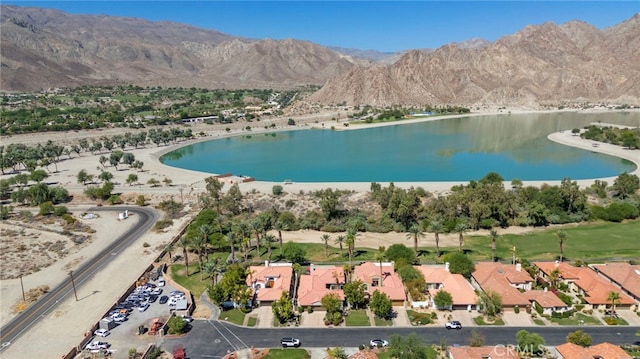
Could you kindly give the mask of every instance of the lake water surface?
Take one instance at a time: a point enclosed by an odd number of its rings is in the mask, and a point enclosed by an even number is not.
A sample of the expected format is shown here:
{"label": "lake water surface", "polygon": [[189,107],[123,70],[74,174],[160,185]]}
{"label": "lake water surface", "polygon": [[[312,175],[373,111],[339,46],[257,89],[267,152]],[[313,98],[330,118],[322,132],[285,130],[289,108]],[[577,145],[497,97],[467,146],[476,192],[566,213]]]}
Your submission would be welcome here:
{"label": "lake water surface", "polygon": [[170,166],[217,174],[228,173],[253,177],[258,180],[280,182],[287,179],[297,182],[392,182],[466,181],[479,179],[491,171],[498,172],[507,180],[517,178],[523,180],[558,180],[568,176],[573,180],[615,176],[626,171],[632,171],[636,168],[630,161],[554,143],[546,138],[550,133],[582,127],[594,122],[612,123],[640,127],[640,112],[587,114],[568,113],[478,116],[417,123],[401,123],[397,125],[348,131],[316,130],[300,130],[270,133],[252,133],[248,130],[239,136],[191,144],[162,156],[161,162]]}

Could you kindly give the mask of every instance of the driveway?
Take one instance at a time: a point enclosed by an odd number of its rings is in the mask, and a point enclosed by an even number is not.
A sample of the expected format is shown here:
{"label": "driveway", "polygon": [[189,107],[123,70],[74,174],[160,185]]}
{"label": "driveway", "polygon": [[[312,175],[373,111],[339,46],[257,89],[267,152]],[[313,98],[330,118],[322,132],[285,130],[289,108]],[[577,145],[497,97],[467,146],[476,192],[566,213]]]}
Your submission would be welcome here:
{"label": "driveway", "polygon": [[256,316],[257,320],[256,327],[259,328],[268,328],[273,327],[273,323],[274,317],[273,312],[271,306],[261,306],[261,307],[254,309],[250,315],[251,316]]}
{"label": "driveway", "polygon": [[519,312],[521,313],[516,313],[511,311],[507,311],[503,313],[502,318],[504,321],[506,326],[515,326],[520,327],[533,326],[537,326],[530,317],[532,316],[524,311]]}

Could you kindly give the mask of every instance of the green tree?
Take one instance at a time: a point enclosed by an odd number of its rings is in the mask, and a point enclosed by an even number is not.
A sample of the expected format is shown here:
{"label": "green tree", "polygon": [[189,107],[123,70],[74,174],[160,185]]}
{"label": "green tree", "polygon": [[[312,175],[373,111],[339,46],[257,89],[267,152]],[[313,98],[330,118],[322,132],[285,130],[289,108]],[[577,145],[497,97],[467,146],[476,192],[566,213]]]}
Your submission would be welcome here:
{"label": "green tree", "polygon": [[469,229],[469,225],[467,219],[463,219],[458,221],[457,220],[454,230],[458,234],[459,240],[459,251],[462,252],[462,248],[464,244],[464,235]]}
{"label": "green tree", "polygon": [[415,256],[419,255],[418,254],[418,246],[419,238],[423,238],[425,236],[421,229],[419,225],[415,224],[409,228],[407,235],[407,239],[413,239],[414,243],[414,248]]}
{"label": "green tree", "polygon": [[466,278],[470,278],[472,274],[475,270],[475,265],[473,261],[466,255],[460,252],[454,252],[447,254],[444,258],[445,263],[449,262],[449,270],[451,273],[463,275]]}
{"label": "green tree", "polygon": [[633,174],[629,174],[625,172],[621,174],[615,179],[612,187],[616,193],[616,196],[624,199],[635,193],[640,187],[640,179],[637,175]]}
{"label": "green tree", "polygon": [[497,240],[499,236],[496,230],[492,229],[489,232],[489,236],[491,240],[492,256],[492,261],[496,262],[495,261],[497,260],[496,255]]}
{"label": "green tree", "polygon": [[438,309],[446,309],[451,310],[453,304],[453,300],[451,295],[450,293],[446,291],[441,289],[436,294],[433,299],[435,304]]}
{"label": "green tree", "polygon": [[220,207],[222,196],[222,188],[224,187],[224,183],[219,181],[216,177],[207,177],[205,180],[205,187],[209,196],[213,200],[213,204],[216,208],[218,213],[221,213],[221,209]]}
{"label": "green tree", "polygon": [[183,319],[181,317],[173,316],[167,321],[168,330],[168,334],[182,334],[186,332],[187,326],[187,322]]}
{"label": "green tree", "polygon": [[98,177],[103,183],[111,181],[113,178],[113,174],[110,174],[112,173],[106,171],[102,171]]}
{"label": "green tree", "polygon": [[567,235],[565,231],[561,230],[559,230],[554,234],[558,240],[559,245],[560,249],[560,256],[559,261],[561,262],[563,261],[564,253],[564,248],[565,242],[567,239]]}
{"label": "green tree", "polygon": [[145,206],[146,204],[146,200],[144,196],[145,195],[139,195],[136,199],[136,205],[141,206]]}
{"label": "green tree", "polygon": [[189,274],[189,266],[188,253],[188,249],[190,246],[190,239],[185,236],[181,236],[177,243],[182,249],[183,253],[183,258],[185,262],[185,267],[186,275],[188,278]]}
{"label": "green tree", "polygon": [[306,251],[301,246],[297,244],[292,242],[288,242],[283,246],[282,255],[284,258],[293,263],[302,263],[306,262]]}
{"label": "green tree", "polygon": [[274,315],[279,321],[280,323],[284,323],[288,322],[294,318],[294,310],[292,302],[288,292],[283,291],[279,300],[275,301],[272,305],[272,311]]}
{"label": "green tree", "polygon": [[29,178],[33,181],[39,183],[41,182],[49,176],[44,170],[34,170],[34,171],[30,173]]}
{"label": "green tree", "polygon": [[339,245],[339,247],[342,255],[343,251],[343,245],[345,242],[346,236],[342,235],[338,235],[335,240],[334,243]]}
{"label": "green tree", "polygon": [[516,341],[519,348],[526,348],[526,351],[530,353],[539,353],[545,350],[544,349],[545,341],[543,337],[536,333],[532,333],[525,330],[521,330],[516,333]]}
{"label": "green tree", "polygon": [[77,181],[79,184],[86,185],[86,184],[89,180],[89,176],[86,170],[84,169],[83,169],[79,171],[77,175]]}
{"label": "green tree", "polygon": [[393,309],[391,300],[386,293],[381,292],[377,290],[375,290],[372,296],[369,304],[370,308],[375,315],[381,318],[388,318],[391,314]]}
{"label": "green tree", "polygon": [[582,346],[583,347],[588,347],[592,345],[592,336],[585,332],[581,330],[577,330],[573,332],[571,332],[567,335],[566,340],[567,342]]}
{"label": "green tree", "polygon": [[616,307],[620,302],[621,300],[620,293],[616,291],[609,291],[607,294],[607,302],[611,303],[610,318],[611,319],[613,319],[613,315],[614,315],[616,311]]}
{"label": "green tree", "polygon": [[355,309],[362,308],[366,305],[367,288],[366,284],[360,280],[356,280],[349,283],[345,284],[343,289],[345,297],[348,303]]}
{"label": "green tree", "polygon": [[441,254],[439,246],[439,235],[442,231],[443,233],[444,227],[442,221],[438,218],[430,221],[428,228],[428,232],[433,233],[434,233],[434,238],[436,246],[436,255],[440,258]]}
{"label": "green tree", "polygon": [[321,302],[326,311],[325,319],[325,323],[330,324],[336,325],[342,322],[342,302],[340,298],[337,293],[333,292],[329,293],[322,297]]}
{"label": "green tree", "polygon": [[478,296],[478,301],[479,311],[490,317],[493,317],[502,312],[502,297],[496,292],[490,290],[488,291],[480,292]]}
{"label": "green tree", "polygon": [[429,354],[428,347],[424,344],[422,340],[416,333],[412,332],[408,336],[404,337],[395,334],[391,335],[387,352],[389,353],[389,357],[393,358],[412,359],[425,359],[429,358]]}
{"label": "green tree", "polygon": [[126,183],[130,185],[130,186],[138,182],[138,177],[136,174],[132,173],[130,173],[126,179]]}
{"label": "green tree", "polygon": [[415,252],[410,249],[403,244],[393,244],[385,251],[385,255],[387,259],[395,262],[396,268],[399,268],[403,264],[412,264],[416,261]]}
{"label": "green tree", "polygon": [[326,234],[324,234],[321,236],[321,240],[324,242],[325,246],[325,257],[328,257],[329,240],[331,240],[331,239],[330,235]]}
{"label": "green tree", "polygon": [[40,204],[39,209],[39,214],[43,216],[46,216],[55,212],[55,207],[53,203],[49,201],[48,201]]}

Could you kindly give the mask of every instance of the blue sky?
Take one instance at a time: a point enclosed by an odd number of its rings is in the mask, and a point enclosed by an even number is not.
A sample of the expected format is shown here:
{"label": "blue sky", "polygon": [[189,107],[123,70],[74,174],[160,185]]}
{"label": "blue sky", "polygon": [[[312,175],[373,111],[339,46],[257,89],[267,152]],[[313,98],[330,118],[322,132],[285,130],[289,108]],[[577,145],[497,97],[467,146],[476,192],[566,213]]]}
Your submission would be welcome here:
{"label": "blue sky", "polygon": [[458,42],[477,37],[491,41],[516,32],[528,25],[549,22],[560,24],[573,20],[585,21],[601,29],[618,24],[640,12],[640,0],[626,1],[454,1],[348,1],[160,1],[32,1],[8,0],[1,3],[59,9],[74,14],[97,14],[143,18],[151,21],[168,20],[220,31],[231,35],[262,39],[266,38],[279,39],[293,38],[315,42],[322,45],[361,49],[370,49],[387,52],[423,48],[436,48],[451,42]]}

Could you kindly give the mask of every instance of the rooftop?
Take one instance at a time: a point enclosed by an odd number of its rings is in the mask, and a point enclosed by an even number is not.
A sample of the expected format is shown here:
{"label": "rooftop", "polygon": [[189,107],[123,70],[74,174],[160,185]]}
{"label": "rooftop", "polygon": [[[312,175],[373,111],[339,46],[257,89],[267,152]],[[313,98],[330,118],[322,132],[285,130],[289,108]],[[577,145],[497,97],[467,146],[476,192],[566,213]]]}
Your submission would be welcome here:
{"label": "rooftop", "polygon": [[440,284],[443,286],[439,289],[430,289],[429,291],[432,296],[436,294],[441,289],[451,294],[454,305],[472,305],[476,303],[476,295],[474,289],[466,278],[459,274],[453,274],[444,268],[443,267],[425,266],[415,266],[423,275],[427,284]]}
{"label": "rooftop", "polygon": [[606,342],[599,344],[584,348],[584,347],[571,343],[567,343],[557,346],[556,349],[562,359],[592,359],[596,358],[603,359],[633,359],[630,355],[626,353],[623,349],[616,345]]}

